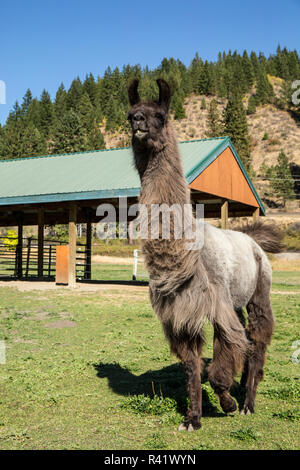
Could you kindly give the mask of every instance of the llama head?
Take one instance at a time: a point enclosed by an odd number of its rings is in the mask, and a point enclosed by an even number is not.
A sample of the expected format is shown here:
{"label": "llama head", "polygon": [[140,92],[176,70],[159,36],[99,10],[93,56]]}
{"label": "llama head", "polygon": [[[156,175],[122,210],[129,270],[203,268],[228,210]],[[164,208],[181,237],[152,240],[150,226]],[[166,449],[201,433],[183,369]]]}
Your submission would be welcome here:
{"label": "llama head", "polygon": [[162,79],[158,79],[157,82],[159,89],[159,97],[158,101],[141,101],[138,91],[138,80],[134,80],[128,88],[128,94],[131,108],[128,114],[128,118],[130,122],[132,130],[132,142],[134,147],[141,149],[158,150],[162,147],[162,143],[165,139],[165,130],[168,119],[168,114],[171,96],[170,88],[167,82]]}

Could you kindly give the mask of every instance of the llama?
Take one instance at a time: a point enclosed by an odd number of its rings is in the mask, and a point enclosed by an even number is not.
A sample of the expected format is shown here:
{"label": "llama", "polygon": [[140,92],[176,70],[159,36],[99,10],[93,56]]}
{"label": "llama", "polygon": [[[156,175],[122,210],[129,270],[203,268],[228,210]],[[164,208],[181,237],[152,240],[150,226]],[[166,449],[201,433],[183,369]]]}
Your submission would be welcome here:
{"label": "llama", "polygon": [[[142,246],[149,277],[150,301],[155,312],[160,320],[171,350],[182,362],[186,373],[190,407],[179,430],[192,431],[201,427],[202,403],[201,380],[202,361],[201,352],[204,341],[202,330],[205,318],[211,322],[214,329],[213,358],[208,370],[209,381],[225,413],[236,412],[237,406],[229,391],[236,373],[243,369],[241,385],[244,389],[245,400],[240,414],[254,413],[254,403],[258,382],[262,379],[266,348],[270,342],[273,328],[273,319],[270,301],[271,266],[263,249],[274,252],[281,251],[280,238],[275,228],[258,223],[242,228],[243,232],[215,228],[209,223],[202,222],[204,231],[204,244],[200,250],[189,250],[185,236],[179,239],[171,235],[168,240],[161,237],[142,240]],[[134,80],[128,88],[128,92],[131,108],[128,115],[132,130],[132,145],[135,165],[141,180],[139,203],[149,208],[154,204],[180,205],[190,204],[190,195],[184,175],[176,140],[168,116],[171,95],[169,85],[163,79],[158,79],[159,101],[141,101],[138,91],[138,80]],[[248,309],[248,325],[246,329],[243,316],[243,306]],[[191,214],[189,223],[194,227],[199,223]]]}

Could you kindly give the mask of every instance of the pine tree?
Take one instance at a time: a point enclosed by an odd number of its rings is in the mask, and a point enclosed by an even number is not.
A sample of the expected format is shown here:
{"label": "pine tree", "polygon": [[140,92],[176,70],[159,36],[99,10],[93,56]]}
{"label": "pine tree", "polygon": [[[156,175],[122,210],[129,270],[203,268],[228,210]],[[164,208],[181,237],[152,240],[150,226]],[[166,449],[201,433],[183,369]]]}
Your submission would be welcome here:
{"label": "pine tree", "polygon": [[291,173],[288,156],[286,155],[282,149],[278,156],[277,163],[276,165],[271,167],[271,171],[270,186],[273,189],[274,193],[285,200],[283,201],[295,199],[294,184],[294,180]]}
{"label": "pine tree", "polygon": [[84,92],[81,97],[78,106],[78,114],[84,127],[89,130],[91,127],[93,119],[94,113],[94,109],[87,92]]}
{"label": "pine tree", "polygon": [[214,64],[210,63],[208,66],[208,78],[206,94],[211,95],[215,95],[217,91],[217,79],[216,72]]}
{"label": "pine tree", "polygon": [[46,152],[46,142],[44,137],[32,124],[28,124],[24,129],[21,139],[20,146],[20,150],[22,157],[44,155]]}
{"label": "pine tree", "polygon": [[247,123],[246,112],[244,108],[241,96],[238,94],[232,94],[229,98],[227,106],[224,113],[224,128],[225,134],[229,136],[236,148],[238,154],[241,159],[247,170],[251,170],[250,138],[248,132],[248,127]]}
{"label": "pine tree", "polygon": [[107,105],[106,112],[107,119],[106,122],[106,130],[109,131],[113,130],[117,128],[122,124],[123,120],[123,118],[120,109],[118,105],[117,100],[112,97],[111,97]]}
{"label": "pine tree", "polygon": [[22,116],[25,117],[27,116],[28,110],[33,98],[32,95],[30,88],[29,90],[28,88],[23,98],[23,101],[21,107]]}
{"label": "pine tree", "polygon": [[257,84],[256,95],[256,104],[259,105],[263,105],[271,102],[274,95],[273,87],[272,86],[268,79],[265,69],[261,66],[258,72]]}
{"label": "pine tree", "polygon": [[216,71],[217,89],[217,93],[218,97],[223,98],[227,97],[227,93],[226,78],[227,74],[225,66],[223,62],[219,61],[216,66]]}
{"label": "pine tree", "polygon": [[258,74],[258,73],[260,66],[258,58],[255,52],[253,50],[250,55],[250,59],[253,67],[254,74],[257,80]]}
{"label": "pine tree", "polygon": [[208,126],[209,130],[208,135],[210,137],[219,137],[222,133],[222,126],[219,113],[218,111],[217,102],[214,98],[213,100],[211,100],[208,112]]}
{"label": "pine tree", "polygon": [[254,95],[251,95],[248,102],[248,106],[247,113],[248,115],[255,114],[256,110],[256,99]]}
{"label": "pine tree", "polygon": [[280,87],[279,96],[277,99],[277,103],[280,108],[284,110],[286,110],[290,107],[291,103],[291,99],[293,91],[292,90],[290,81],[282,80],[281,86]]}
{"label": "pine tree", "polygon": [[186,115],[184,107],[184,96],[183,92],[177,91],[173,96],[172,99],[172,109],[174,113],[174,119],[182,119],[186,117]]}
{"label": "pine tree", "polygon": [[200,58],[198,53],[197,52],[194,59],[193,59],[191,64],[189,68],[190,79],[191,81],[192,91],[195,93],[199,93],[199,87],[198,87],[200,75],[202,70],[203,65],[203,61]]}
{"label": "pine tree", "polygon": [[54,118],[54,110],[52,101],[51,101],[49,93],[45,90],[43,90],[40,101],[39,111],[40,125],[40,129],[46,138],[47,137],[48,137],[50,133],[53,124]]}
{"label": "pine tree", "polygon": [[252,87],[254,83],[255,75],[253,65],[251,60],[248,55],[247,51],[245,50],[243,54],[242,63],[243,68],[244,70],[245,78],[247,83],[248,89]]}
{"label": "pine tree", "polygon": [[25,122],[22,114],[22,110],[17,100],[14,106],[7,119],[5,127],[1,130],[2,142],[2,147],[1,152],[3,157],[8,158],[14,158],[21,157],[22,155],[21,145],[20,145],[25,126]]}
{"label": "pine tree", "polygon": [[14,119],[10,118],[10,120],[8,120],[2,133],[2,156],[6,158],[15,158],[22,157],[22,151],[21,144],[24,131],[24,121],[20,119]]}
{"label": "pine tree", "polygon": [[90,150],[98,150],[105,149],[105,141],[103,136],[97,123],[95,118],[92,122],[92,124],[88,134],[87,143],[87,149]]}
{"label": "pine tree", "polygon": [[58,119],[62,119],[64,115],[67,111],[67,93],[66,91],[63,83],[62,82],[56,93],[56,95],[54,105],[54,110],[55,118]]}
{"label": "pine tree", "polygon": [[33,98],[35,99],[32,99],[28,107],[28,109],[26,117],[26,121],[28,125],[31,124],[35,127],[40,131],[42,130],[41,124],[40,107],[40,103],[37,98]]}
{"label": "pine tree", "polygon": [[54,131],[52,141],[50,145],[51,153],[65,153],[78,152],[82,151],[87,150],[87,146],[86,139],[83,127],[80,119],[77,113],[71,108],[65,115],[62,119],[58,121],[58,124]]}
{"label": "pine tree", "polygon": [[76,78],[76,79],[72,81],[71,85],[67,93],[67,108],[68,110],[73,109],[76,113],[78,110],[78,105],[81,97],[83,93],[83,86],[79,77]]}
{"label": "pine tree", "polygon": [[88,74],[90,75],[86,75],[85,81],[83,83],[83,93],[87,93],[89,97],[90,101],[94,108],[97,104],[98,94],[97,86],[94,77],[92,73]]}
{"label": "pine tree", "polygon": [[300,76],[300,62],[298,52],[295,50],[288,54],[288,63],[290,80],[293,81],[299,78]]}
{"label": "pine tree", "polygon": [[202,67],[200,72],[198,81],[197,92],[199,94],[207,94],[209,82],[209,64],[207,60]]}

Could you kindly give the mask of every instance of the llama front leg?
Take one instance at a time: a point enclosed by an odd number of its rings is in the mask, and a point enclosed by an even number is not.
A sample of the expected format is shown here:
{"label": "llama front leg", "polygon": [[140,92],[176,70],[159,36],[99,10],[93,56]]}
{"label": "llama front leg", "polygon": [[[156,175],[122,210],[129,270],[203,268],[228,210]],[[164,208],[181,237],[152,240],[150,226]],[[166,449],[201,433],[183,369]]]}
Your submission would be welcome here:
{"label": "llama front leg", "polygon": [[190,400],[190,407],[185,418],[184,422],[180,425],[179,430],[183,430],[192,431],[201,427],[202,405],[202,395],[201,380],[202,362],[200,357],[200,353],[202,348],[202,338],[199,337],[198,341],[184,342],[172,341],[171,344],[171,349],[179,358],[182,362],[185,370],[187,381],[187,388]]}
{"label": "llama front leg", "polygon": [[201,427],[202,407],[202,398],[201,375],[201,360],[199,356],[190,351],[186,359],[183,364],[185,369],[187,380],[187,387],[189,395],[190,401],[190,407],[183,423],[180,425],[179,430],[185,430],[192,431]]}
{"label": "llama front leg", "polygon": [[172,323],[168,321],[168,323],[163,324],[164,333],[170,345],[171,353],[175,354],[182,362],[185,370],[187,381],[187,388],[190,400],[190,406],[184,421],[179,427],[179,431],[187,430],[188,431],[192,431],[201,427],[202,405],[202,399],[201,376],[202,366],[201,353],[204,342],[204,337],[201,333],[191,336],[189,332],[185,330],[183,330],[178,333],[174,331]]}

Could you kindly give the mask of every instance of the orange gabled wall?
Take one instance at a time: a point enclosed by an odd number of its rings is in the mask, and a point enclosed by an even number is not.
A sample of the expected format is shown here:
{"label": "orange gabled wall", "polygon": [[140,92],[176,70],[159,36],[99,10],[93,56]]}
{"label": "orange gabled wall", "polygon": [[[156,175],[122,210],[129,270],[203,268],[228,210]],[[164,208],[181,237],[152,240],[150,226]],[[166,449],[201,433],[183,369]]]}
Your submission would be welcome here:
{"label": "orange gabled wall", "polygon": [[228,199],[236,201],[250,205],[250,206],[259,207],[259,205],[248,183],[235,158],[230,148],[228,147],[188,186],[192,189],[204,192]]}

